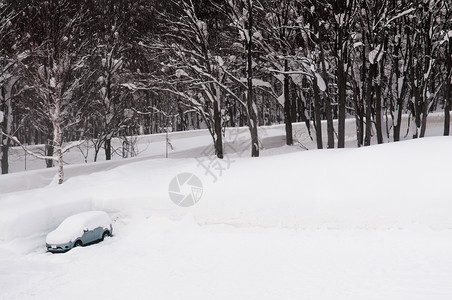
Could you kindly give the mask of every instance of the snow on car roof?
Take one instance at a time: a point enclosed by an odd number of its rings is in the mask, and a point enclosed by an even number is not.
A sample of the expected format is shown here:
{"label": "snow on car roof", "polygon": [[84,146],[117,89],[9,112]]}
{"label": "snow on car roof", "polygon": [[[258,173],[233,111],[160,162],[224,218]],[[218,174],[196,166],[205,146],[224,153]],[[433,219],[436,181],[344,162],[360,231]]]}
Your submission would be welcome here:
{"label": "snow on car roof", "polygon": [[93,229],[92,226],[96,227],[100,226],[107,227],[110,225],[111,220],[109,216],[106,212],[102,211],[89,211],[70,216],[63,221],[59,227],[60,228],[77,226],[81,226],[88,227],[88,229]]}

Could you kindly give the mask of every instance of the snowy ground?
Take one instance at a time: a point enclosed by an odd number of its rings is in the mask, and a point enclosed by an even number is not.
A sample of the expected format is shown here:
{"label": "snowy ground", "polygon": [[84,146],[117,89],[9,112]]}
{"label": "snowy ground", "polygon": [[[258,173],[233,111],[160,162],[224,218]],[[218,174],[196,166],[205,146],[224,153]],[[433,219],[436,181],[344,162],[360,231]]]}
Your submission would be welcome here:
{"label": "snowy ground", "polygon": [[42,247],[27,253],[2,253],[0,277],[1,296],[5,299],[53,299],[57,298],[76,299],[83,297],[90,299],[451,299],[452,295],[452,241],[451,230],[410,230],[403,229],[369,230],[330,230],[326,229],[304,230],[250,227],[238,229],[227,225],[199,226],[190,218],[177,221],[153,217],[131,216],[116,222],[115,236],[100,244],[74,249],[65,254],[57,255],[45,253]]}
{"label": "snowy ground", "polygon": [[[452,299],[452,192],[449,174],[451,169],[452,137],[434,137],[357,149],[302,151],[299,146],[284,147],[283,131],[279,126],[265,129],[263,157],[256,159],[248,158],[248,149],[242,154],[243,140],[230,136],[227,159],[220,163],[202,156],[211,141],[204,134],[194,133],[172,138],[175,148],[170,159],[158,158],[158,153],[129,160],[77,165],[67,167],[68,179],[62,186],[50,184],[52,176],[48,169],[0,176],[0,299],[49,299],[54,298],[131,299]],[[114,236],[99,244],[74,249],[64,254],[49,254],[45,248],[45,235],[67,216],[82,211],[99,209],[107,211],[114,219]],[[198,204],[188,208],[177,207],[169,198],[168,186],[172,178],[183,171],[198,175],[203,185],[203,194]],[[440,133],[441,122],[429,129],[428,135]],[[201,166],[211,163],[207,170]],[[355,143],[351,136],[347,143]]]}

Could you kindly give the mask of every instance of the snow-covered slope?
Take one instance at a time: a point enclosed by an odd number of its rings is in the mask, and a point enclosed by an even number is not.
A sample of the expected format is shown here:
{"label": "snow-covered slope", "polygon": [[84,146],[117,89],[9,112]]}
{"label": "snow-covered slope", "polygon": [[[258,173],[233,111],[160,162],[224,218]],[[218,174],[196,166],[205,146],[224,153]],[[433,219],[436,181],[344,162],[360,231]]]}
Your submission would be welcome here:
{"label": "snow-covered slope", "polygon": [[[452,192],[447,174],[452,167],[452,162],[446,158],[452,151],[452,137],[436,137],[357,149],[312,151],[257,158],[228,157],[229,165],[224,162],[221,173],[215,170],[215,165],[207,172],[196,159],[153,159],[130,163],[116,168],[70,179],[64,185],[9,194],[0,199],[0,241],[47,231],[55,227],[64,218],[73,213],[89,209],[105,210],[113,214],[135,209],[146,209],[161,215],[175,217],[192,213],[200,223],[225,223],[240,226],[277,226],[303,228],[371,228],[402,227],[418,224],[438,228],[452,228]],[[196,174],[204,185],[202,200],[191,209],[182,209],[169,200],[168,185],[173,177],[184,172]]]}
{"label": "snow-covered slope", "polygon": [[[230,153],[223,162],[215,161],[208,169],[202,168],[205,158],[144,159],[111,168],[93,168],[90,172],[69,178],[64,184],[3,194],[0,201],[0,298],[15,299],[62,297],[77,298],[89,291],[94,298],[121,299],[125,297],[140,299],[276,299],[450,299],[452,295],[452,195],[448,173],[451,169],[452,137],[434,137],[357,149],[300,151],[298,147],[278,147],[279,140],[269,135],[268,139],[276,146],[265,149],[261,158],[241,157],[240,152]],[[72,250],[63,256],[45,253],[45,234],[56,227],[66,216],[86,210],[106,210],[114,220],[115,236],[102,244]],[[203,184],[203,195],[194,207],[182,208],[171,202],[168,192],[170,181],[183,171],[197,175]]]}

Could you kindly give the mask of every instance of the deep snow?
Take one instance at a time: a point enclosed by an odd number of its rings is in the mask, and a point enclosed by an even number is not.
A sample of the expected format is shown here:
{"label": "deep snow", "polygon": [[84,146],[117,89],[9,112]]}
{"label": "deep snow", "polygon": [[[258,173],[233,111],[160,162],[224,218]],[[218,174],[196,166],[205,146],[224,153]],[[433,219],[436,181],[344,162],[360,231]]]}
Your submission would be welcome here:
{"label": "deep snow", "polygon": [[226,225],[200,226],[189,217],[179,220],[137,214],[119,218],[115,225],[116,235],[102,242],[88,247],[76,248],[62,255],[46,253],[40,247],[26,254],[2,253],[0,276],[0,289],[3,299],[56,299],[224,299],[451,299],[452,237],[450,230],[403,230],[394,228],[382,230],[331,230],[325,229],[307,230],[249,227],[239,229]]}
{"label": "deep snow", "polygon": [[[199,137],[173,138],[180,151],[180,158],[139,158],[118,164],[114,162],[73,166],[81,170],[62,185],[50,185],[43,180],[39,189],[28,189],[21,184],[19,173],[0,178],[15,183],[18,191],[0,195],[0,299],[37,299],[86,297],[92,299],[278,299],[452,299],[452,192],[448,175],[451,169],[452,137],[434,137],[357,149],[300,151],[298,146],[286,147],[280,129],[270,128],[266,133],[262,158],[249,158],[240,152],[242,144],[237,138],[229,139],[231,148],[226,161],[220,162],[192,155],[204,151]],[[113,218],[115,235],[101,243],[72,250],[65,254],[55,255],[45,252],[45,235],[69,215],[86,210],[106,210]],[[199,177],[204,187],[201,200],[194,207],[180,208],[169,199],[168,186],[173,177],[182,172],[191,172]],[[208,171],[201,166],[211,162]]]}

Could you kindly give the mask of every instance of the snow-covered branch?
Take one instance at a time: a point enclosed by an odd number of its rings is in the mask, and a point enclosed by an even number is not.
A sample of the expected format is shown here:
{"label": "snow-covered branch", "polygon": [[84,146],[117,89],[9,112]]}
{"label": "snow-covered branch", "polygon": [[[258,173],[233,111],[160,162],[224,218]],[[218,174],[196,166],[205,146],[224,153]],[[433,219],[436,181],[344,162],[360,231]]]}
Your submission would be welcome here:
{"label": "snow-covered branch", "polygon": [[15,137],[4,132],[0,130],[0,134],[8,138],[19,146],[28,154],[36,158],[44,160],[51,160],[55,161],[58,159],[54,156],[46,156],[38,154],[30,150],[24,145]]}

